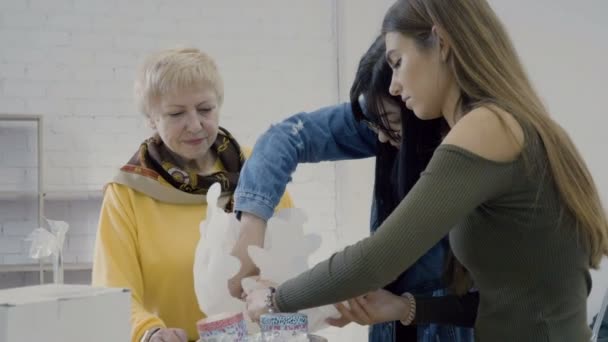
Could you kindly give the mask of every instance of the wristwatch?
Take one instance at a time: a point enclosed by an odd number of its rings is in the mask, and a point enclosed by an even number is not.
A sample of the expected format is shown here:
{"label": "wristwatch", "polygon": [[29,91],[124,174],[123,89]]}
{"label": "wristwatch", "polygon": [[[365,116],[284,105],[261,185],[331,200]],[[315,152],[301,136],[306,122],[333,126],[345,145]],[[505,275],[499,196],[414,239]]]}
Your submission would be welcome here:
{"label": "wristwatch", "polygon": [[267,288],[269,291],[266,298],[265,305],[268,310],[268,313],[278,313],[279,311],[275,306],[273,298],[276,292],[276,288],[272,287]]}
{"label": "wristwatch", "polygon": [[156,328],[152,328],[145,331],[144,334],[140,340],[140,342],[149,342],[153,334],[154,334],[160,330],[162,328],[158,327],[154,327]]}

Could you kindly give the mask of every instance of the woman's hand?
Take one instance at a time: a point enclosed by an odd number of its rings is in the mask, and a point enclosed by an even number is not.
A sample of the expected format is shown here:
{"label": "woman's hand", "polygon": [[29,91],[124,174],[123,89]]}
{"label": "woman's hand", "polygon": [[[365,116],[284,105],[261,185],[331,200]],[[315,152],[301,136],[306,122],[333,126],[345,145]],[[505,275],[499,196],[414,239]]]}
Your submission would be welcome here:
{"label": "woman's hand", "polygon": [[258,280],[255,287],[250,288],[246,290],[247,313],[251,320],[255,322],[259,322],[260,316],[269,312],[268,301],[268,297],[271,292],[271,287],[276,287],[276,284],[268,281],[262,280]]}
{"label": "woman's hand", "polygon": [[248,255],[248,246],[253,245],[263,248],[266,226],[266,221],[252,214],[243,212],[241,218],[241,232],[237,241],[231,253],[241,261],[241,267],[239,271],[233,278],[229,279],[227,285],[230,293],[233,297],[241,299],[244,297],[241,282],[243,278],[251,277],[259,274],[259,270]]}
{"label": "woman's hand", "polygon": [[361,325],[369,325],[383,322],[399,320],[403,319],[409,313],[410,307],[409,302],[404,298],[393,294],[385,290],[381,289],[347,301],[349,309],[342,303],[334,305],[343,317],[327,320],[328,324],[338,327],[343,327],[351,322],[355,322]]}
{"label": "woman's hand", "polygon": [[149,342],[188,342],[187,333],[183,329],[173,328],[162,328],[154,333],[149,340]]}

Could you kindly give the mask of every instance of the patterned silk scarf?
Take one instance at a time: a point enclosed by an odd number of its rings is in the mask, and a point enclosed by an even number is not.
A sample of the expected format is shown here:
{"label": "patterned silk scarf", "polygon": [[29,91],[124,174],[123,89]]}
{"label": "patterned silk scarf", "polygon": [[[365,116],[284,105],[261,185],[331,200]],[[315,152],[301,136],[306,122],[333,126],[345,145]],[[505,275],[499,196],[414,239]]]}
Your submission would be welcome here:
{"label": "patterned silk scarf", "polygon": [[206,203],[206,194],[212,184],[217,183],[221,185],[222,197],[229,197],[224,209],[231,212],[234,206],[232,195],[236,187],[240,172],[245,160],[244,156],[238,143],[226,129],[220,127],[216,140],[209,150],[216,154],[223,166],[223,170],[207,175],[201,175],[194,171],[187,170],[181,165],[158,136],[152,137],[143,142],[128,163],[121,168],[119,174],[114,178],[114,182],[126,185],[153,198],[165,202],[180,204]]}

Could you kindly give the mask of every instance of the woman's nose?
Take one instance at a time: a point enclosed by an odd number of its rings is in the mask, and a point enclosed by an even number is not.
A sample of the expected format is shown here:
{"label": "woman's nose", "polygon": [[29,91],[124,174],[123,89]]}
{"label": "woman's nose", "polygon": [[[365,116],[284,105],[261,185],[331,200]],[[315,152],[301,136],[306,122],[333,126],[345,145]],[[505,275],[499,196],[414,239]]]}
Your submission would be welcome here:
{"label": "woman's nose", "polygon": [[193,132],[197,132],[201,130],[202,126],[202,122],[197,112],[198,111],[190,111],[186,114],[188,115],[187,122],[187,127],[188,131]]}
{"label": "woman's nose", "polygon": [[391,79],[391,82],[389,86],[389,92],[391,95],[396,96],[400,95],[401,91],[401,86],[399,82],[397,81],[395,76],[393,72],[393,75]]}

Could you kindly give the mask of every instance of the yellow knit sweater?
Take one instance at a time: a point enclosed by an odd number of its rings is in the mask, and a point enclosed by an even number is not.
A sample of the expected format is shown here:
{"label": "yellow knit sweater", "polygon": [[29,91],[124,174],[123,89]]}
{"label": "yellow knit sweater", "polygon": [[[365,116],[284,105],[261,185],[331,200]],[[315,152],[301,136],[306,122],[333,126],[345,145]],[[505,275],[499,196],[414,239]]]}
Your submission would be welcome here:
{"label": "yellow knit sweater", "polygon": [[[123,185],[112,183],[106,187],[100,218],[95,249],[92,285],[112,287],[130,288],[132,295],[131,323],[132,327],[131,342],[138,342],[146,330],[156,326],[184,329],[188,334],[188,339],[192,341],[198,340],[195,322],[205,317],[204,313],[200,311],[195,294],[193,276],[193,266],[195,249],[199,240],[199,225],[206,215],[206,205],[182,205],[163,203]],[[290,197],[286,193],[277,209],[293,207]]]}

